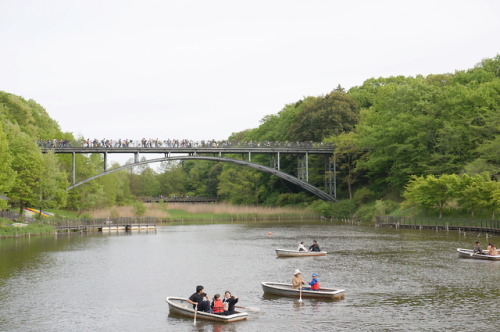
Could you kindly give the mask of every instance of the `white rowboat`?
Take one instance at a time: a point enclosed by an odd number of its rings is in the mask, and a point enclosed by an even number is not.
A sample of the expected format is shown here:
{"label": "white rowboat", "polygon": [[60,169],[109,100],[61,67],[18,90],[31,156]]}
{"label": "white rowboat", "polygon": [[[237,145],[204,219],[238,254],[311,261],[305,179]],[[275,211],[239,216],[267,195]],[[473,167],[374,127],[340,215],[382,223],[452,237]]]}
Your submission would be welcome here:
{"label": "white rowboat", "polygon": [[[195,317],[195,311],[191,303],[187,302],[187,298],[171,297],[167,297],[166,300],[169,306],[170,313],[173,313],[187,317]],[[196,311],[196,319],[200,319],[221,322],[233,322],[237,321],[246,320],[249,314],[245,312],[240,312],[236,311],[235,314],[229,315],[221,315],[209,313],[201,311]]]}
{"label": "white rowboat", "polygon": [[458,248],[457,251],[460,258],[469,258],[474,259],[489,260],[500,261],[500,255],[494,255],[496,256],[489,255],[487,250],[483,250],[483,254],[478,254],[474,253],[474,251],[470,249],[466,249]]}
{"label": "white rowboat", "polygon": [[325,251],[313,252],[315,251],[303,251],[295,250],[279,249],[275,249],[277,257],[297,257],[318,256],[323,256],[327,255],[327,252]]}
{"label": "white rowboat", "polygon": [[[300,298],[300,291],[298,288],[294,289],[291,284],[270,282],[262,282],[262,286],[264,293],[269,294],[281,296],[295,297]],[[301,298],[309,298],[328,299],[339,300],[344,298],[345,289],[320,288],[320,290],[311,290],[303,288],[301,294]]]}

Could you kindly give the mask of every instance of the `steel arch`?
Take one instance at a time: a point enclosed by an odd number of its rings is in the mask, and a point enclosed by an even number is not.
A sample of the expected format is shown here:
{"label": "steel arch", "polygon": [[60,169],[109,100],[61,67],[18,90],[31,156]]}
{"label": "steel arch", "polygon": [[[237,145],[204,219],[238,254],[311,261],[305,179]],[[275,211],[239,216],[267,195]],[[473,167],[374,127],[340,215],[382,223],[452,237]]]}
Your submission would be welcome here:
{"label": "steel arch", "polygon": [[334,197],[312,185],[293,176],[275,169],[257,164],[247,161],[223,157],[201,156],[179,156],[160,158],[145,160],[133,164],[129,164],[113,169],[109,170],[74,184],[67,188],[68,191],[76,187],[99,177],[121,170],[146,164],[158,162],[180,160],[202,160],[226,162],[249,167],[272,174],[299,186],[300,187],[327,201],[337,201]]}

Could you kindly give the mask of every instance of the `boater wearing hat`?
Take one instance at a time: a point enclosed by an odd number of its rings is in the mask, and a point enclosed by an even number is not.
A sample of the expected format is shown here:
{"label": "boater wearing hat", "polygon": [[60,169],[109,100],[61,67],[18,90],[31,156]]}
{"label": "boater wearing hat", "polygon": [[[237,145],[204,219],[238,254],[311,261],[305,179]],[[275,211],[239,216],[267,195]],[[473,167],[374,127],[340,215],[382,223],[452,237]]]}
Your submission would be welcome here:
{"label": "boater wearing hat", "polygon": [[301,271],[298,269],[296,269],[294,275],[294,276],[292,279],[292,287],[295,289],[299,288],[301,285],[305,285],[306,282],[305,281],[301,276]]}

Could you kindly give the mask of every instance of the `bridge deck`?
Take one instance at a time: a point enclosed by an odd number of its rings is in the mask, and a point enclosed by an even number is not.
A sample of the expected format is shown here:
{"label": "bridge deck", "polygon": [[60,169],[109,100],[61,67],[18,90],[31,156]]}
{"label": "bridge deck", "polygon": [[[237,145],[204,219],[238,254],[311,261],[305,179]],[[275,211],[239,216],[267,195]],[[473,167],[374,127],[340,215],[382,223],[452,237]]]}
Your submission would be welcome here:
{"label": "bridge deck", "polygon": [[52,151],[56,153],[77,153],[81,154],[100,153],[142,153],[169,154],[220,154],[261,153],[274,153],[303,154],[307,153],[316,154],[333,154],[334,147],[108,147],[57,147],[55,148],[41,148],[43,153],[44,152]]}

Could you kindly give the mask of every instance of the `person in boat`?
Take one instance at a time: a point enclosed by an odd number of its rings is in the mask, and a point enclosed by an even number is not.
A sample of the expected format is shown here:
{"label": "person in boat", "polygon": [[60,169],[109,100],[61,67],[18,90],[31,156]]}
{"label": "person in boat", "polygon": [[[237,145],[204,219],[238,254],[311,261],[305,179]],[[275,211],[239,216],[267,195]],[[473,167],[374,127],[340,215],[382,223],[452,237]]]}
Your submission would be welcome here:
{"label": "person in boat", "polygon": [[310,289],[311,290],[319,291],[320,289],[320,284],[318,278],[317,279],[318,274],[314,273],[313,272],[311,282],[307,283],[311,286]]}
{"label": "person in boat", "polygon": [[298,269],[296,269],[294,273],[294,277],[292,279],[292,286],[295,290],[296,289],[300,287],[306,283],[304,279],[301,276],[301,271]]}
{"label": "person in boat", "polygon": [[235,309],[235,306],[238,301],[238,297],[234,295],[232,295],[230,291],[226,291],[224,295],[223,303],[224,305],[224,314],[227,315],[231,315],[236,313],[234,307]]}
{"label": "person in boat", "polygon": [[480,246],[480,242],[478,241],[476,241],[475,244],[473,251],[474,254],[483,254],[483,252]]}
{"label": "person in boat", "polygon": [[303,241],[299,243],[297,250],[299,251],[303,251],[307,252],[307,250],[304,245],[304,241]]}
{"label": "person in boat", "polygon": [[494,256],[498,256],[499,254],[499,253],[495,245],[493,244],[491,244],[491,249],[489,251],[489,255]]}
{"label": "person in boat", "polygon": [[321,250],[316,240],[313,240],[313,242],[311,246],[309,248],[310,251],[316,252],[320,252]]}
{"label": "person in boat", "polygon": [[209,312],[210,312],[210,302],[209,298],[207,294],[202,291],[204,291],[204,287],[200,285],[199,285],[197,286],[196,287],[196,292],[191,295],[187,301],[193,305],[193,309],[200,311]]}
{"label": "person in boat", "polygon": [[488,243],[488,247],[487,245],[486,250],[489,250],[487,251],[491,250],[492,243]]}
{"label": "person in boat", "polygon": [[220,297],[220,294],[215,294],[211,304],[212,314],[224,315],[224,306],[223,302]]}

